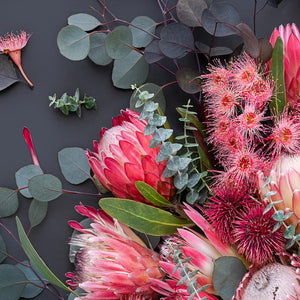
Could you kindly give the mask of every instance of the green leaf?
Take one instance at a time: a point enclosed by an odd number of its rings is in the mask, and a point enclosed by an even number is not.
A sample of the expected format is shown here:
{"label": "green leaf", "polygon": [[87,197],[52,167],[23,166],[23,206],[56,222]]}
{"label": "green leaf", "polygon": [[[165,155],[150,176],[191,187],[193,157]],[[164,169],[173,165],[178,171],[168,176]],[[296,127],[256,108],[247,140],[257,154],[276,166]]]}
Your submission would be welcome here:
{"label": "green leaf", "polygon": [[284,232],[284,238],[287,239],[292,239],[295,233],[295,228],[292,224],[288,226]]}
{"label": "green leaf", "polygon": [[144,83],[147,78],[149,70],[149,66],[146,62],[142,54],[138,53],[139,52],[132,50],[127,56],[122,59],[118,59],[114,61],[114,64],[112,74],[112,78],[114,86],[118,88],[127,89],[131,89],[131,84],[135,84],[138,86]]}
{"label": "green leaf", "polygon": [[189,164],[191,161],[191,159],[189,158],[181,157],[178,156],[174,157],[170,157],[167,164],[168,169],[172,171],[182,170],[186,168]]}
{"label": "green leaf", "polygon": [[107,65],[112,62],[112,58],[108,56],[108,55],[105,48],[105,43],[106,33],[96,32],[90,35],[90,50],[88,54],[88,56],[95,64],[104,66]]}
{"label": "green leaf", "polygon": [[33,247],[25,232],[23,227],[18,217],[16,217],[16,220],[19,238],[22,246],[31,263],[33,264],[40,273],[52,283],[57,286],[61,288],[66,290],[71,293],[75,293],[60,281],[51,271],[40,257],[36,251]]}
{"label": "green leaf", "polygon": [[0,263],[2,263],[7,256],[5,253],[7,253],[5,242],[0,234]]}
{"label": "green leaf", "polygon": [[272,216],[272,218],[276,221],[283,221],[284,213],[284,211],[283,210],[279,210],[275,212]]}
{"label": "green leaf", "polygon": [[138,202],[131,200],[126,199],[110,198],[104,198],[100,200],[99,204],[103,210],[114,218],[138,231],[152,235],[156,236],[160,236],[169,235],[175,233],[179,227],[191,225],[189,221],[182,219],[176,217],[170,213],[155,207],[150,206],[143,203]]}
{"label": "green leaf", "polygon": [[129,26],[130,29],[132,33],[133,39],[133,46],[138,48],[145,47],[153,40],[153,36],[151,34],[155,34],[156,22],[150,18],[146,16],[139,16],[135,18],[134,18],[131,24],[136,26],[137,27],[131,26]]}
{"label": "green leaf", "polygon": [[119,59],[123,58],[129,54],[131,52],[133,39],[131,31],[128,26],[118,26],[112,31],[108,34],[105,40],[105,46],[108,56],[114,59]]}
{"label": "green leaf", "polygon": [[91,15],[83,13],[79,13],[77,14],[71,15],[68,19],[68,24],[70,25],[74,25],[85,31],[89,31],[94,29],[98,26],[102,24],[100,22],[98,19]]}
{"label": "green leaf", "polygon": [[139,87],[139,91],[136,89],[133,93],[130,99],[130,109],[131,109],[140,113],[141,112],[143,108],[141,107],[136,107],[136,104],[139,99],[139,92],[140,91],[141,92],[148,91],[149,93],[153,93],[154,95],[152,99],[153,101],[158,103],[160,108],[163,112],[165,112],[166,106],[166,101],[161,87],[155,84],[151,83],[145,83],[145,84]]}
{"label": "green leaf", "polygon": [[166,199],[156,191],[156,190],[146,183],[141,181],[136,181],[135,184],[136,187],[141,194],[149,201],[156,206],[161,207],[169,207],[173,205]]}
{"label": "green leaf", "polygon": [[174,180],[174,184],[176,188],[180,190],[184,188],[187,185],[188,181],[188,174],[186,173],[179,173],[179,174],[175,176]]}
{"label": "green leaf", "polygon": [[30,222],[30,226],[32,227],[36,226],[42,222],[42,221],[45,217],[47,213],[48,206],[48,202],[43,202],[33,199],[30,205],[28,213],[28,217]]}
{"label": "green leaf", "polygon": [[[40,286],[43,286],[43,284],[33,271],[31,268],[21,264],[16,264],[15,266],[24,273],[25,277],[26,277],[28,282],[31,282]],[[38,287],[30,283],[27,283],[22,293],[21,297],[26,298],[33,298],[40,294],[43,290],[43,288]],[[27,261],[23,261],[24,264],[27,264]],[[38,275],[41,276],[41,274]]]}
{"label": "green leaf", "polygon": [[55,199],[61,195],[62,193],[62,185],[60,180],[56,177],[50,174],[44,174],[42,175],[38,175],[34,177],[29,180],[29,191],[34,198],[39,201],[50,201]]}
{"label": "green leaf", "polygon": [[76,147],[71,147],[69,148],[65,148],[58,152],[58,160],[62,173],[66,180],[72,184],[79,184],[85,181],[90,178],[90,166],[87,159],[85,152],[82,148]]}
{"label": "green leaf", "polygon": [[182,147],[182,145],[177,143],[166,142],[162,144],[160,148],[160,153],[163,155],[169,157],[167,156],[175,155]]}
{"label": "green leaf", "polygon": [[283,48],[283,44],[282,40],[279,36],[275,43],[273,51],[271,64],[270,69],[270,74],[273,78],[275,84],[274,87],[275,95],[274,93],[273,99],[270,103],[271,112],[273,113],[272,109],[276,111],[274,112],[279,116],[280,116],[284,109],[286,104],[286,95],[284,77],[284,69]]}
{"label": "green leaf", "polygon": [[201,89],[201,81],[199,77],[200,75],[199,71],[194,68],[188,67],[183,67],[176,72],[176,78],[178,82],[179,87],[185,92],[190,94],[194,94],[199,92]]}
{"label": "green leaf", "polygon": [[199,193],[195,190],[191,189],[188,193],[186,197],[186,199],[187,203],[192,205],[197,201],[199,197]]}
{"label": "green leaf", "polygon": [[5,217],[13,215],[17,210],[19,205],[19,202],[18,197],[16,191],[7,188],[1,187],[0,188],[0,217]]}
{"label": "green leaf", "polygon": [[22,271],[17,268],[16,266],[7,264],[3,264],[1,265],[0,266],[0,295],[1,299],[10,300],[16,300],[20,298],[27,282],[27,279]]}
{"label": "green leaf", "polygon": [[[74,292],[79,295],[82,294],[86,294],[86,293],[83,289],[79,288],[74,291]],[[69,295],[67,300],[74,300],[76,297],[76,295],[72,294]]]}
{"label": "green leaf", "polygon": [[154,132],[153,137],[155,140],[163,142],[164,141],[168,139],[172,136],[173,132],[173,129],[170,129],[160,128],[158,129]]}
{"label": "green leaf", "polygon": [[28,165],[21,168],[15,173],[15,176],[17,187],[22,190],[18,191],[25,197],[28,198],[32,198],[32,196],[29,192],[28,188],[24,189],[21,189],[28,186],[28,180],[35,176],[43,174],[43,173],[42,169],[38,166],[33,164],[29,165]]}
{"label": "green leaf", "polygon": [[0,91],[19,81],[18,77],[17,76],[15,68],[12,62],[6,54],[1,54],[0,57]]}
{"label": "green leaf", "polygon": [[214,264],[213,277],[213,285],[216,292],[221,296],[223,300],[230,300],[235,294],[235,292],[239,285],[243,277],[247,272],[247,270],[242,261],[235,257],[229,257],[224,256],[217,259]]}
{"label": "green leaf", "polygon": [[90,48],[90,42],[89,35],[84,31],[78,27],[73,25],[68,25],[60,30],[57,39],[57,43],[60,53],[65,57],[71,60],[77,61],[86,58],[89,52]]}

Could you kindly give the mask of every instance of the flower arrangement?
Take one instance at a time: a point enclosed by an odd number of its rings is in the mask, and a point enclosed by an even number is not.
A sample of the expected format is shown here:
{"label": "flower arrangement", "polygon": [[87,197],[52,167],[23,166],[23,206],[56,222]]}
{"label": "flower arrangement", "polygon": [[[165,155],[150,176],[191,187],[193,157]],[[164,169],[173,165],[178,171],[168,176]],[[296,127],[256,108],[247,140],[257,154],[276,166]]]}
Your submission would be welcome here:
{"label": "flower arrangement", "polygon": [[[116,88],[133,88],[130,108],[123,109],[119,116],[112,119],[112,128],[100,130],[100,141],[95,141],[93,150],[85,150],[79,147],[65,148],[58,153],[59,166],[66,180],[76,186],[90,179],[97,189],[96,197],[99,205],[92,206],[81,203],[75,206],[76,211],[85,218],[81,222],[70,220],[69,225],[74,231],[70,240],[70,260],[74,266],[66,275],[66,284],[57,278],[34,249],[29,238],[30,230],[42,222],[47,213],[48,203],[66,193],[78,193],[64,190],[60,178],[44,172],[40,165],[29,130],[25,126],[23,134],[34,162],[16,171],[16,190],[0,187],[0,213],[3,218],[13,215],[18,207],[18,192],[31,201],[28,215],[31,228],[26,232],[19,218],[16,218],[19,242],[27,257],[27,261],[17,261],[16,265],[0,264],[0,290],[7,299],[34,298],[45,288],[59,299],[63,299],[59,289],[65,289],[69,294],[68,299],[112,299],[135,300],[157,299],[174,300],[213,299],[300,299],[299,270],[300,265],[299,196],[300,113],[299,98],[300,33],[295,23],[275,28],[268,41],[257,38],[249,26],[237,19],[235,8],[229,4],[212,1],[191,1],[193,8],[187,7],[188,1],[176,2],[176,16],[163,1],[159,1],[164,15],[170,17],[157,37],[156,23],[145,17],[127,23],[113,15],[104,2],[99,0],[106,29],[93,32],[102,23],[90,15],[80,14],[71,16],[68,20],[69,25],[59,32],[57,42],[61,54],[72,60],[88,58],[102,66],[114,62],[112,78]],[[159,86],[152,84],[143,84],[147,77],[147,69],[151,63],[158,63],[162,57],[177,59],[188,54],[202,55],[206,58],[205,71],[199,69],[179,68],[176,74],[176,82],[183,91],[195,97],[177,110],[183,125],[183,135],[176,136],[164,113],[164,98]],[[203,27],[213,38],[235,34],[242,37],[244,48],[228,58],[226,50],[214,46],[196,45],[192,28]],[[0,263],[10,256],[0,235]],[[73,97],[65,95],[69,102],[77,97],[76,112],[80,103],[78,89]],[[26,45],[29,35],[17,44],[18,51]],[[130,26],[122,25],[111,30],[110,23],[119,22]],[[92,109],[95,105],[95,98],[84,97],[89,101]],[[228,19],[220,12],[224,9],[229,10]],[[59,107],[55,96],[48,98]],[[106,21],[107,12],[114,21]],[[1,227],[12,235],[7,227],[0,223]],[[98,53],[93,50],[98,47],[102,48]],[[8,42],[8,36],[1,43]]]}

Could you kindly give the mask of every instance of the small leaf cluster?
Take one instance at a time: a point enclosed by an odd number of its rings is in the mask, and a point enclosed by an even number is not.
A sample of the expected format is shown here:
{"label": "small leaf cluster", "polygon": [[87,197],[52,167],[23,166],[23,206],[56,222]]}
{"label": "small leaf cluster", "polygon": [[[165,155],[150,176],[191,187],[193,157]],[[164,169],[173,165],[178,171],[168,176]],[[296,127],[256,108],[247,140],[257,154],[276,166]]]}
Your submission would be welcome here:
{"label": "small leaf cluster", "polygon": [[81,109],[81,105],[84,105],[85,108],[89,110],[93,109],[95,110],[97,109],[95,97],[89,97],[85,95],[84,96],[83,100],[80,100],[80,98],[79,89],[77,88],[75,92],[74,96],[70,96],[65,93],[58,99],[56,98],[56,94],[52,95],[54,96],[49,96],[50,103],[49,106],[50,108],[53,104],[55,109],[56,108],[60,109],[63,114],[67,115],[71,112],[76,112],[77,116],[81,117],[82,113]]}
{"label": "small leaf cluster", "polygon": [[187,292],[191,295],[188,298],[188,300],[193,300],[196,296],[198,300],[199,299],[206,300],[208,299],[206,296],[202,298],[200,297],[199,293],[204,291],[211,285],[209,284],[208,284],[199,288],[198,287],[197,277],[196,276],[199,272],[199,270],[197,269],[193,271],[189,270],[188,263],[194,258],[192,257],[182,258],[182,252],[181,247],[185,245],[182,244],[178,244],[180,245],[173,246],[166,256],[166,258],[172,256],[172,261],[176,264],[173,270],[173,274],[177,271],[179,270],[179,273],[181,277],[177,284],[178,285],[186,284],[187,288]]}

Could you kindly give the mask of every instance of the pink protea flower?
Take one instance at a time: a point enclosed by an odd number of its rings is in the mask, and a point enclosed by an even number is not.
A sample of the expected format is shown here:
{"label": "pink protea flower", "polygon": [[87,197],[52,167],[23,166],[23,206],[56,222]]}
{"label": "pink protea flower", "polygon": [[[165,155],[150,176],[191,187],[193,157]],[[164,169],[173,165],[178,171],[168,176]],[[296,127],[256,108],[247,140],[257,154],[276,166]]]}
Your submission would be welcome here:
{"label": "pink protea flower", "polygon": [[79,287],[87,292],[81,299],[102,300],[126,298],[127,299],[139,299],[138,296],[147,298],[155,296],[153,290],[150,288],[152,279],[162,279],[162,274],[159,268],[159,258],[158,254],[151,250],[146,248],[143,242],[133,233],[129,227],[113,219],[102,211],[80,205],[75,208],[81,214],[88,217],[92,220],[91,228],[85,229],[78,223],[70,220],[69,224],[75,229],[81,232],[70,243],[80,247],[75,256],[75,272],[66,274],[72,279],[67,282],[73,288]]}
{"label": "pink protea flower", "polygon": [[25,32],[26,31],[22,31],[18,34],[11,33],[7,33],[4,37],[0,37],[0,51],[5,53],[8,54],[17,66],[25,79],[30,86],[33,87],[33,83],[29,80],[24,71],[21,64],[21,49],[25,47],[31,35]]}
{"label": "pink protea flower", "polygon": [[233,229],[234,231],[234,223],[239,215],[244,212],[250,207],[254,205],[255,201],[250,195],[248,191],[243,186],[239,187],[231,187],[228,185],[224,186],[219,186],[212,190],[212,196],[206,204],[204,210],[203,210],[208,220],[214,229],[216,233],[223,242],[227,244],[232,244],[234,240]]}
{"label": "pink protea flower", "polygon": [[174,187],[171,178],[163,178],[162,174],[166,166],[166,162],[156,162],[156,157],[159,151],[159,147],[154,148],[150,148],[149,145],[152,135],[148,136],[144,136],[143,132],[147,122],[138,120],[139,114],[131,110],[121,111],[121,116],[113,119],[113,127],[107,130],[103,129],[101,132],[101,139],[99,143],[94,142],[94,152],[87,151],[87,156],[92,169],[99,181],[117,197],[131,199],[142,202],[149,203],[138,191],[135,186],[135,181],[144,181],[155,189],[163,196],[168,199],[174,194]]}
{"label": "pink protea flower", "polygon": [[[272,45],[274,46],[277,39],[279,37],[282,39],[284,47],[284,76],[286,92],[287,100],[290,105],[299,108],[300,102],[299,84],[300,68],[300,35],[298,27],[294,24],[287,24],[286,26],[280,25],[279,29],[275,28],[269,40]],[[271,62],[267,63],[267,72],[268,72]]]}
{"label": "pink protea flower", "polygon": [[[195,276],[199,287],[209,284],[212,285],[205,290],[205,292],[209,294],[215,294],[212,284],[212,276],[214,265],[214,261],[221,256],[237,256],[234,250],[220,240],[213,227],[193,208],[186,204],[185,212],[194,223],[204,232],[205,236],[198,233],[190,229],[178,229],[178,234],[172,236],[167,238],[161,247],[161,251],[162,260],[160,263],[163,269],[168,275],[170,280],[168,283],[172,289],[169,289],[165,283],[158,280],[151,281],[166,292],[162,294],[170,297],[165,299],[174,299],[171,297],[175,292],[175,295],[181,293],[182,299],[185,299],[187,287],[185,283],[179,286],[178,289],[174,289],[174,281],[179,281],[181,277],[178,269],[174,274],[173,271],[176,264],[173,262],[172,255],[168,255],[169,251],[176,247],[180,246],[182,253],[182,259],[192,257],[192,260],[187,263],[187,265],[190,271],[198,270],[199,271]],[[177,299],[181,299],[178,295]]]}
{"label": "pink protea flower", "polygon": [[245,256],[248,261],[255,265],[262,265],[269,262],[275,262],[274,254],[281,253],[285,250],[285,241],[283,237],[283,233],[280,229],[274,232],[273,231],[276,221],[272,219],[273,212],[271,210],[264,214],[265,206],[262,204],[260,205],[253,206],[237,217],[237,218],[234,224],[234,242],[237,246],[237,253]]}

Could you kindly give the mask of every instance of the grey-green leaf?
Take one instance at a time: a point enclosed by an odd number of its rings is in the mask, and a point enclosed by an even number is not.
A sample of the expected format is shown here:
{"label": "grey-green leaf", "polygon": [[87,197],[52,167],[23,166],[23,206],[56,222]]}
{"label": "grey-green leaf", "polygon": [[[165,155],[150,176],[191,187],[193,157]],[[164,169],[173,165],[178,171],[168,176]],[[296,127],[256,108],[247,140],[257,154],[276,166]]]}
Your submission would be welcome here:
{"label": "grey-green leaf", "polygon": [[22,271],[15,266],[13,265],[7,264],[4,264],[0,265],[0,299],[11,300],[18,300],[21,296],[25,287],[27,279]]}
{"label": "grey-green leaf", "polygon": [[132,33],[133,39],[133,46],[138,48],[145,47],[153,40],[153,34],[155,33],[156,23],[155,21],[150,18],[146,16],[139,16],[135,18],[134,18],[129,27]]}
{"label": "grey-green leaf", "polygon": [[12,215],[17,211],[19,204],[18,196],[17,195],[16,191],[7,188],[1,187],[0,188],[0,217],[7,217]]}
{"label": "grey-green leaf", "polygon": [[31,203],[29,208],[28,215],[31,227],[38,226],[36,225],[40,224],[45,217],[47,213],[48,206],[48,202],[36,201],[38,200],[33,199]]}
{"label": "grey-green leaf", "polygon": [[2,263],[7,256],[6,255],[7,252],[5,242],[1,235],[0,236],[0,263]]}
{"label": "grey-green leaf", "polygon": [[68,18],[68,24],[70,25],[74,25],[80,28],[85,31],[89,31],[94,29],[101,24],[99,20],[93,16],[85,13],[80,13],[72,15]]}
{"label": "grey-green leaf", "polygon": [[67,58],[71,60],[77,61],[86,58],[89,52],[90,48],[90,42],[89,35],[79,27],[72,25],[68,25],[60,30],[57,39],[57,43],[60,53]]}
{"label": "grey-green leaf", "polygon": [[29,180],[29,191],[33,197],[34,198],[39,201],[50,201],[55,199],[61,195],[62,193],[62,185],[60,180],[56,177],[50,174],[45,174],[41,175],[38,175],[34,177]]}
{"label": "grey-green leaf", "polygon": [[28,186],[28,180],[35,176],[43,174],[43,172],[41,168],[39,166],[31,164],[32,165],[28,165],[21,168],[16,172],[15,177],[17,186],[20,190],[19,191],[24,197],[28,198],[32,198],[32,196],[29,191],[28,188],[24,189],[21,189]]}
{"label": "grey-green leaf", "polygon": [[136,51],[132,50],[127,56],[122,59],[118,59],[114,61],[114,65],[112,74],[112,78],[114,86],[118,88],[125,89],[130,89],[132,84],[136,84],[138,86],[144,83],[147,78],[149,70],[149,66],[142,55]]}
{"label": "grey-green leaf", "polygon": [[131,52],[133,39],[131,31],[128,27],[129,26],[118,26],[112,31],[108,34],[105,40],[105,46],[107,53],[111,58],[115,59],[119,59],[123,58]]}
{"label": "grey-green leaf", "polygon": [[90,168],[85,152],[82,148],[76,147],[68,147],[70,148],[65,148],[58,152],[58,160],[62,173],[66,180],[72,184],[79,184],[85,181],[90,178]]}
{"label": "grey-green leaf", "polygon": [[112,62],[112,58],[108,56],[108,55],[105,48],[105,43],[106,33],[97,32],[90,35],[90,50],[88,54],[88,56],[95,64],[104,66],[107,65]]}
{"label": "grey-green leaf", "polygon": [[223,300],[230,300],[235,294],[235,292],[239,285],[243,277],[247,272],[247,270],[242,261],[235,257],[224,256],[219,258],[215,261],[213,273],[213,285],[216,292],[221,296]]}

